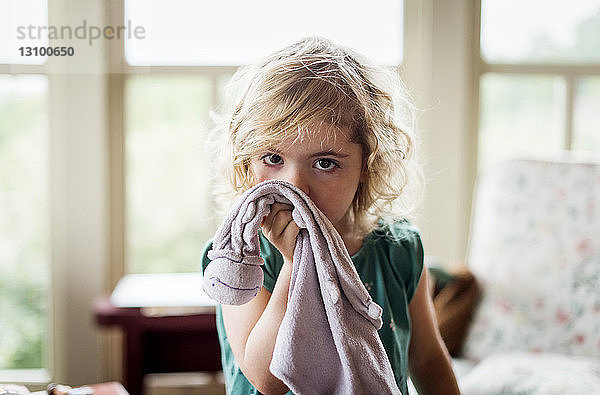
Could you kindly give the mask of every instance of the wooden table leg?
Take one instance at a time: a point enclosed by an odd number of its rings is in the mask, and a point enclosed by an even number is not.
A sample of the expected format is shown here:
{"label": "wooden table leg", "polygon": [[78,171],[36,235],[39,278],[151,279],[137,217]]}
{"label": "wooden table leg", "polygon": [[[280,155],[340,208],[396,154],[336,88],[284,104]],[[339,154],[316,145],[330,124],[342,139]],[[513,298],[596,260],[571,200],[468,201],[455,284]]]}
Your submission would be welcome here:
{"label": "wooden table leg", "polygon": [[135,395],[143,395],[144,391],[143,378],[144,374],[143,369],[143,337],[142,331],[137,328],[128,327],[125,332],[123,348],[124,348],[124,362],[123,366],[124,376],[124,385],[130,394]]}

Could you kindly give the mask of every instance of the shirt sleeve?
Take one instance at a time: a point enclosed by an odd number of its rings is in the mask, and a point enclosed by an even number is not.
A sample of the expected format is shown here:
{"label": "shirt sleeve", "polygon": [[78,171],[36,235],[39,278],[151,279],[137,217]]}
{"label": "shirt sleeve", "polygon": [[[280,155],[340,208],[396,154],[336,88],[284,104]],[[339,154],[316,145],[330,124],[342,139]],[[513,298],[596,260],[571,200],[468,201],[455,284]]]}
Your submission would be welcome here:
{"label": "shirt sleeve", "polygon": [[201,273],[204,273],[204,271],[210,262],[210,260],[207,255],[208,251],[210,251],[212,248],[213,243],[212,240],[209,240],[204,248],[202,255],[201,264]]}
{"label": "shirt sleeve", "polygon": [[399,267],[395,265],[395,269],[399,271],[399,275],[403,280],[406,290],[407,301],[409,304],[415,293],[420,280],[423,269],[423,248],[419,232],[416,228],[408,222],[402,221],[392,225],[390,229],[393,239],[390,255],[391,261],[400,263]]}
{"label": "shirt sleeve", "polygon": [[415,293],[421,277],[423,269],[424,263],[424,257],[423,248],[421,240],[419,233],[415,231],[412,236],[410,244],[411,254],[411,263],[412,273],[411,280],[408,284],[407,291],[408,302],[410,302]]}

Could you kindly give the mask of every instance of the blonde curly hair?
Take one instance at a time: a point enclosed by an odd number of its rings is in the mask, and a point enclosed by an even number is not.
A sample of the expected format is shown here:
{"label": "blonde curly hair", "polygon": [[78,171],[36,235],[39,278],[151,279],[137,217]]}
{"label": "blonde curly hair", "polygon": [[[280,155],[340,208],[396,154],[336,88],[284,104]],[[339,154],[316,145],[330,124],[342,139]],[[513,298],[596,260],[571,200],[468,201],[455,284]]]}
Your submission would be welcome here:
{"label": "blonde curly hair", "polygon": [[365,232],[373,228],[379,219],[406,217],[411,213],[420,192],[420,173],[414,159],[414,108],[398,75],[392,70],[374,65],[353,51],[320,37],[308,37],[278,51],[255,64],[240,68],[233,76],[227,88],[228,101],[220,115],[212,114],[216,122],[214,141],[220,141],[221,172],[216,172],[222,188],[217,188],[218,200],[229,207],[232,199],[223,199],[223,195],[237,197],[254,184],[250,161],[267,147],[276,146],[289,137],[300,138],[310,133],[314,124],[329,125],[332,133],[342,127],[347,127],[352,133],[349,140],[362,146],[364,181],[360,183],[351,207],[351,214],[356,225]]}

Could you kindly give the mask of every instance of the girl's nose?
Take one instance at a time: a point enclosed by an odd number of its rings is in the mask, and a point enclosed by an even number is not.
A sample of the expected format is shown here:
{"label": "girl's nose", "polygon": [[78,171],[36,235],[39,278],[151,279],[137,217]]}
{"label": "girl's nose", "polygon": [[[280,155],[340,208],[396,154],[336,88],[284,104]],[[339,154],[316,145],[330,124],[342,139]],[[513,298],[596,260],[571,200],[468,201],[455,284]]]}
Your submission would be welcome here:
{"label": "girl's nose", "polygon": [[310,196],[310,192],[308,175],[304,174],[300,169],[292,169],[286,176],[286,181],[292,184],[303,191],[306,195]]}

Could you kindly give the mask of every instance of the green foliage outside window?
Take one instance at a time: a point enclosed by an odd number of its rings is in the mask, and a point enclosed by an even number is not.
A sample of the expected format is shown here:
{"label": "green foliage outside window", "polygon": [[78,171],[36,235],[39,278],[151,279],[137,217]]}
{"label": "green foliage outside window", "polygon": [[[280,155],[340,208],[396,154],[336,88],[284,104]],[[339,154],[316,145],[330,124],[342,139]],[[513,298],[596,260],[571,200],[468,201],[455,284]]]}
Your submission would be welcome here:
{"label": "green foliage outside window", "polygon": [[44,357],[47,339],[49,283],[49,236],[48,145],[47,80],[40,76],[0,76],[0,369],[16,369],[41,368],[45,365]]}

